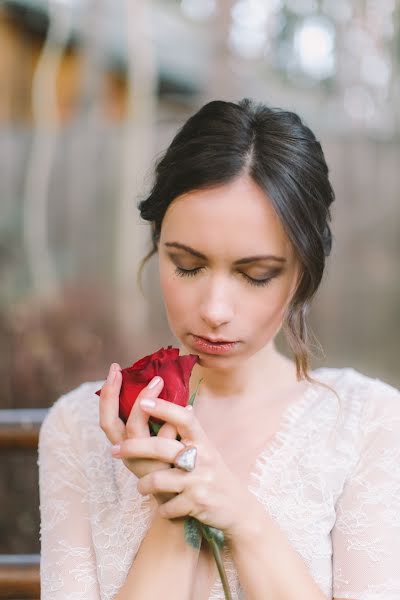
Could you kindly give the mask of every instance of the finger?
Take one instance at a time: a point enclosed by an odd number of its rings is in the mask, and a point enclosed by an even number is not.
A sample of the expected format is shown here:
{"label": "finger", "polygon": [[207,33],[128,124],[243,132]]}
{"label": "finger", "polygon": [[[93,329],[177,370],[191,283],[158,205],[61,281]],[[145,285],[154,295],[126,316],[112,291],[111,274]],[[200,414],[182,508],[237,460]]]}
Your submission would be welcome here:
{"label": "finger", "polygon": [[156,470],[140,478],[137,484],[137,489],[141,495],[151,495],[163,493],[181,493],[187,484],[188,473],[180,469],[169,469],[165,470]]}
{"label": "finger", "polygon": [[[147,395],[140,399],[140,404],[143,410],[150,415],[154,416],[175,426],[183,441],[189,441],[194,443],[207,440],[206,434],[194,414],[194,410],[188,410],[184,407],[180,406],[159,398],[148,398]],[[149,401],[153,401],[154,407],[148,404]],[[142,404],[144,399],[147,404]]]}
{"label": "finger", "polygon": [[141,437],[149,437],[150,435],[148,424],[149,415],[142,410],[139,401],[144,395],[149,398],[156,398],[161,391],[164,385],[164,380],[158,376],[152,379],[147,386],[140,391],[128,417],[126,424],[126,432],[128,437],[132,437],[136,436]]}
{"label": "finger", "polygon": [[182,443],[174,439],[160,438],[156,436],[145,438],[128,438],[121,442],[118,452],[118,456],[121,458],[143,458],[160,460],[169,463],[173,463],[178,452],[185,447]]}
{"label": "finger", "polygon": [[119,416],[119,394],[122,382],[122,374],[118,363],[113,363],[110,368],[107,379],[102,386],[99,398],[99,424],[102,429],[112,444],[116,444],[125,439],[125,425]]}
{"label": "finger", "polygon": [[158,437],[172,439],[176,439],[177,435],[177,430],[175,426],[169,423],[165,422],[161,427],[158,433]]}
{"label": "finger", "polygon": [[158,512],[161,517],[168,519],[172,519],[176,518],[190,516],[194,516],[191,514],[192,508],[192,503],[188,497],[181,493],[166,502],[161,504],[158,508]]}

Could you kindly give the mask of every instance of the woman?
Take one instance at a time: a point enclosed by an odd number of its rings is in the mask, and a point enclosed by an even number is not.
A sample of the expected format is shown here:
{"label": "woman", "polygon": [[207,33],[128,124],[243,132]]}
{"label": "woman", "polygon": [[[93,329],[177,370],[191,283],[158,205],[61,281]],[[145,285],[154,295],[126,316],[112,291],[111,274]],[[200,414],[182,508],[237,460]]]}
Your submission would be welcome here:
{"label": "woman", "polygon": [[[118,418],[118,397],[122,379],[119,364],[110,369],[106,382],[88,382],[59,398],[50,410],[41,428],[39,450],[41,521],[41,579],[43,599],[134,599],[214,600],[225,598],[212,555],[204,543],[199,551],[184,543],[183,521],[187,514],[224,531],[226,541],[223,556],[233,598],[299,600],[365,599],[399,600],[400,588],[397,559],[400,548],[400,391],[351,368],[320,368],[309,373],[306,314],[323,276],[325,261],[331,250],[330,206],[334,198],[321,145],[296,114],[243,100],[238,103],[215,101],[206,104],[183,125],[157,166],[155,181],[149,197],[138,204],[142,218],[151,222],[153,249],[144,260],[157,252],[163,297],[170,329],[179,341],[181,352],[199,355],[190,379],[190,394],[202,380],[192,411],[162,400],[163,381],[159,377],[143,390],[126,424]],[[191,472],[173,465],[177,455],[187,444],[197,447],[196,463]],[[294,354],[294,362],[276,351],[275,338],[282,327]],[[166,422],[156,437],[149,434],[148,418],[152,415]],[[102,385],[100,399],[93,393]]]}

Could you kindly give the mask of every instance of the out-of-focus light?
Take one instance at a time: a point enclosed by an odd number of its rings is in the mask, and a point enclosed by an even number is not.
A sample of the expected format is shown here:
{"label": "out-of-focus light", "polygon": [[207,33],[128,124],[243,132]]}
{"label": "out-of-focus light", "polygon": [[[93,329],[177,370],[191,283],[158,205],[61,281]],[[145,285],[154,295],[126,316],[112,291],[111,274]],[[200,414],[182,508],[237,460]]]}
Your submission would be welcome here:
{"label": "out-of-focus light", "polygon": [[395,11],[396,5],[396,0],[382,0],[378,3],[374,0],[366,0],[366,8],[367,12],[374,12],[375,14],[390,15]]}
{"label": "out-of-focus light", "polygon": [[83,3],[79,0],[51,0],[51,2],[50,3],[54,5],[61,5],[70,7],[74,7],[79,5]]}
{"label": "out-of-focus light", "polygon": [[384,23],[382,29],[382,35],[389,39],[393,38],[394,33],[395,31],[394,22],[391,20],[387,19]]}
{"label": "out-of-focus light", "polygon": [[389,62],[382,57],[376,54],[369,53],[362,58],[360,72],[362,79],[369,84],[380,87],[386,87],[389,82],[391,74],[391,68]]}
{"label": "out-of-focus light", "polygon": [[202,21],[206,20],[215,14],[216,10],[216,0],[181,0],[181,9],[184,14],[188,17],[194,20],[198,21]]}
{"label": "out-of-focus light", "polygon": [[257,29],[259,30],[265,26],[270,16],[278,12],[282,6],[283,0],[271,0],[267,2],[264,0],[238,0],[231,9],[231,15],[232,19],[237,26],[245,28]]}
{"label": "out-of-focus light", "polygon": [[284,0],[270,0],[267,2],[264,0],[238,0],[231,9],[232,25],[229,36],[229,45],[233,52],[241,57],[249,59],[254,59],[261,56],[266,45],[268,28],[274,18],[282,6]]}
{"label": "out-of-focus light", "polygon": [[229,46],[235,53],[244,58],[251,59],[258,58],[262,54],[266,39],[266,32],[233,26],[231,29],[229,36]]}
{"label": "out-of-focus light", "polygon": [[376,112],[376,108],[372,98],[368,90],[360,86],[353,86],[353,87],[346,89],[344,96],[344,107],[346,111],[353,119],[362,121],[372,119]]}
{"label": "out-of-focus light", "polygon": [[316,0],[286,0],[286,5],[289,10],[294,13],[300,15],[305,15],[312,14],[318,8],[318,4]]}
{"label": "out-of-focus light", "polygon": [[306,19],[298,26],[294,36],[294,49],[298,59],[301,69],[310,76],[316,79],[324,79],[329,77],[334,74],[335,68],[335,29],[330,21],[322,17],[311,17]]}
{"label": "out-of-focus light", "polygon": [[393,35],[395,30],[394,24],[396,20],[393,12],[395,9],[395,3],[391,0],[384,0],[380,2],[371,2],[371,0],[367,0],[366,5],[366,19],[372,29],[377,32],[390,39]]}
{"label": "out-of-focus light", "polygon": [[324,0],[322,5],[322,9],[325,15],[329,16],[336,21],[343,23],[350,20],[352,16],[353,12],[353,8],[352,3],[348,0]]}

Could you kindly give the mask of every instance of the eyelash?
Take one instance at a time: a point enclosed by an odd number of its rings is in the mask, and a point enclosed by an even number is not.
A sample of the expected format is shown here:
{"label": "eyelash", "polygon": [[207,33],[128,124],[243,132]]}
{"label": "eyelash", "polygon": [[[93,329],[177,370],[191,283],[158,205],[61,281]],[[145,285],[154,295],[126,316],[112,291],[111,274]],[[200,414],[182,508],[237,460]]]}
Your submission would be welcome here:
{"label": "eyelash", "polygon": [[[264,287],[268,285],[274,277],[270,277],[262,280],[258,280],[254,279],[243,273],[241,273],[248,283],[256,287]],[[178,276],[183,277],[193,277],[205,267],[200,267],[190,270],[186,270],[176,266],[175,272]]]}

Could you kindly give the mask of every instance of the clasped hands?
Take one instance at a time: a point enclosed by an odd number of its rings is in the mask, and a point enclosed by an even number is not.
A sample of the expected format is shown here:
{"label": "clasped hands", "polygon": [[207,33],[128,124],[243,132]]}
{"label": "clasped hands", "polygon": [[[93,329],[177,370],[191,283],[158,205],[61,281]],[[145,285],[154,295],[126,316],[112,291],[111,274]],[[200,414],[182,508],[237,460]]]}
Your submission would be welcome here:
{"label": "clasped hands", "polygon": [[[107,380],[101,389],[99,406],[100,410],[100,426],[113,445],[119,445],[119,450],[113,453],[114,457],[122,459],[126,467],[139,478],[137,489],[143,495],[153,495],[157,502],[159,515],[169,519],[191,516],[206,524],[222,530],[229,540],[250,516],[248,504],[251,500],[250,495],[236,475],[227,466],[218,450],[209,439],[193,411],[166,401],[158,397],[164,385],[162,378],[151,388],[151,383],[142,390],[134,404],[126,424],[119,418],[119,394],[122,382],[120,367],[116,365],[114,371],[111,367]],[[172,465],[177,454],[187,444],[196,446],[197,450],[196,465],[193,471],[187,472]],[[160,429],[157,436],[151,436],[148,424],[151,415],[165,422]],[[155,401],[155,407],[141,406],[140,401],[146,398]],[[176,439],[177,433],[181,436],[181,442]]]}

